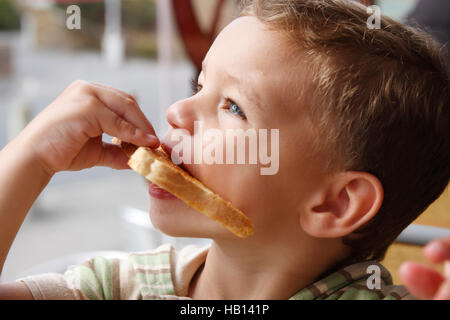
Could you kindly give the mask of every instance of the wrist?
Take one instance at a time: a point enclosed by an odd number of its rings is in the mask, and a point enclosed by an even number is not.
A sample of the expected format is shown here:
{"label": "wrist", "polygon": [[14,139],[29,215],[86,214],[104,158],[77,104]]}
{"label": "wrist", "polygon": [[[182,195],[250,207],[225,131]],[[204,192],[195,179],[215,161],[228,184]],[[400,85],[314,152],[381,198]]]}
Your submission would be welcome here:
{"label": "wrist", "polygon": [[55,173],[55,171],[46,166],[44,162],[40,159],[36,152],[33,144],[32,139],[28,139],[20,134],[12,140],[5,148],[9,148],[8,152],[11,154],[9,155],[19,161],[23,162],[27,169],[31,169],[36,172],[35,177],[41,177],[44,181],[47,180],[47,182],[52,178]]}
{"label": "wrist", "polygon": [[0,151],[0,252],[0,271],[15,237],[27,213],[38,196],[48,183],[52,176],[51,172],[46,170],[35,156],[31,148],[25,143],[25,139],[21,137],[17,137]]}

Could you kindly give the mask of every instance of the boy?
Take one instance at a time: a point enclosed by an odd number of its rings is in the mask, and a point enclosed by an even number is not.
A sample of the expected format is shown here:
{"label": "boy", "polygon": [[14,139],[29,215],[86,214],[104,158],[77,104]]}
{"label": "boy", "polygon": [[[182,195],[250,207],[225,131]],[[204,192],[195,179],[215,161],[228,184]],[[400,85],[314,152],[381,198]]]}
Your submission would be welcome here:
{"label": "boy", "polygon": [[[389,274],[378,262],[397,235],[440,195],[448,183],[450,174],[450,157],[448,72],[436,46],[429,38],[384,17],[380,31],[366,28],[367,15],[364,7],[345,0],[266,0],[244,3],[243,14],[220,33],[206,56],[194,95],[171,106],[166,113],[170,131],[160,141],[169,154],[174,146],[173,133],[180,129],[194,134],[194,121],[201,121],[205,129],[279,129],[279,171],[274,175],[259,175],[259,165],[183,164],[186,170],[245,213],[253,222],[255,233],[246,239],[237,238],[219,225],[162,191],[150,186],[150,217],[154,225],[163,232],[175,236],[212,238],[210,248],[187,247],[177,254],[168,245],[151,252],[130,254],[129,259],[119,261],[94,258],[62,275],[50,274],[29,277],[0,288],[4,297],[48,299],[408,299],[413,297],[402,287],[392,286]],[[76,81],[26,127],[0,154],[1,195],[0,200],[0,239],[2,263],[29,207],[55,173],[64,170],[79,170],[97,165],[126,170],[126,158],[118,147],[103,143],[100,135],[104,132],[137,145],[157,147],[159,143],[150,124],[130,96],[113,88]],[[380,280],[371,282],[368,270],[378,270]]]}

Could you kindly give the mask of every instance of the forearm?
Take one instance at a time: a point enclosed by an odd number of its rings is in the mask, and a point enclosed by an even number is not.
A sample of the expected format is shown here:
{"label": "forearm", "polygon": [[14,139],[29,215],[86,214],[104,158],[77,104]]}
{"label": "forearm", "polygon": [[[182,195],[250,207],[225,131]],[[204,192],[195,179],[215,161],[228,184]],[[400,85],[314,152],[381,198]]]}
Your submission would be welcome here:
{"label": "forearm", "polygon": [[40,163],[34,158],[31,150],[25,144],[20,135],[0,151],[0,274],[2,269],[7,255],[14,239],[27,213],[35,200],[51,179],[52,175],[44,170]]}
{"label": "forearm", "polygon": [[136,145],[156,148],[159,144],[152,126],[132,96],[115,88],[76,80],[48,106],[35,117],[19,135],[0,152],[0,273],[12,243],[28,211],[35,200],[48,183],[55,172],[80,170],[97,166],[106,166],[117,169],[128,169],[127,159],[120,147],[102,142],[102,134],[106,133]]}

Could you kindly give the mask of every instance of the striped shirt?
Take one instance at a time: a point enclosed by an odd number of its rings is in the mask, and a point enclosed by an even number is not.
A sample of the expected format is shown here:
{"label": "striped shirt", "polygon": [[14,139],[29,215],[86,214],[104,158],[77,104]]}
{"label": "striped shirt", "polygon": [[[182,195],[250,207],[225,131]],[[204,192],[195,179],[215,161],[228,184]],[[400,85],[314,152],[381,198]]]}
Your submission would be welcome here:
{"label": "striped shirt", "polygon": [[[112,300],[117,299],[126,300],[171,299],[191,299],[187,296],[190,283],[195,273],[206,260],[208,247],[187,246],[178,252],[170,245],[163,245],[152,251],[130,253],[126,259],[107,259],[100,257],[93,258],[80,265],[69,268],[64,274],[50,273],[23,278],[16,281],[22,281],[27,285],[35,299],[59,300],[64,299]],[[414,299],[403,286],[394,286],[389,272],[377,262],[370,261],[355,264],[339,270],[322,279],[300,290],[289,299],[294,300],[309,300],[313,299],[340,300],[376,300],[385,299],[389,300]],[[367,271],[369,267],[379,272],[379,281],[373,282],[377,288],[369,289],[368,281],[373,274]]]}

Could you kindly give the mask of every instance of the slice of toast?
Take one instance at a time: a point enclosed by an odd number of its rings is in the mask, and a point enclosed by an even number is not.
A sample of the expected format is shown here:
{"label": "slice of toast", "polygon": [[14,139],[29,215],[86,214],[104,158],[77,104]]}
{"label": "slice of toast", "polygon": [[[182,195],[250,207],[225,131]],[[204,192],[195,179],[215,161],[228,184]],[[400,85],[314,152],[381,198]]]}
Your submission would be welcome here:
{"label": "slice of toast", "polygon": [[232,204],[213,192],[198,180],[193,177],[184,170],[172,162],[161,147],[155,150],[145,147],[138,147],[129,143],[123,142],[116,138],[113,138],[113,143],[120,145],[129,158],[128,165],[135,171],[149,180],[177,197],[193,208],[221,224],[230,231],[239,237],[246,238],[253,233],[253,227],[250,220],[238,209],[232,206]]}

